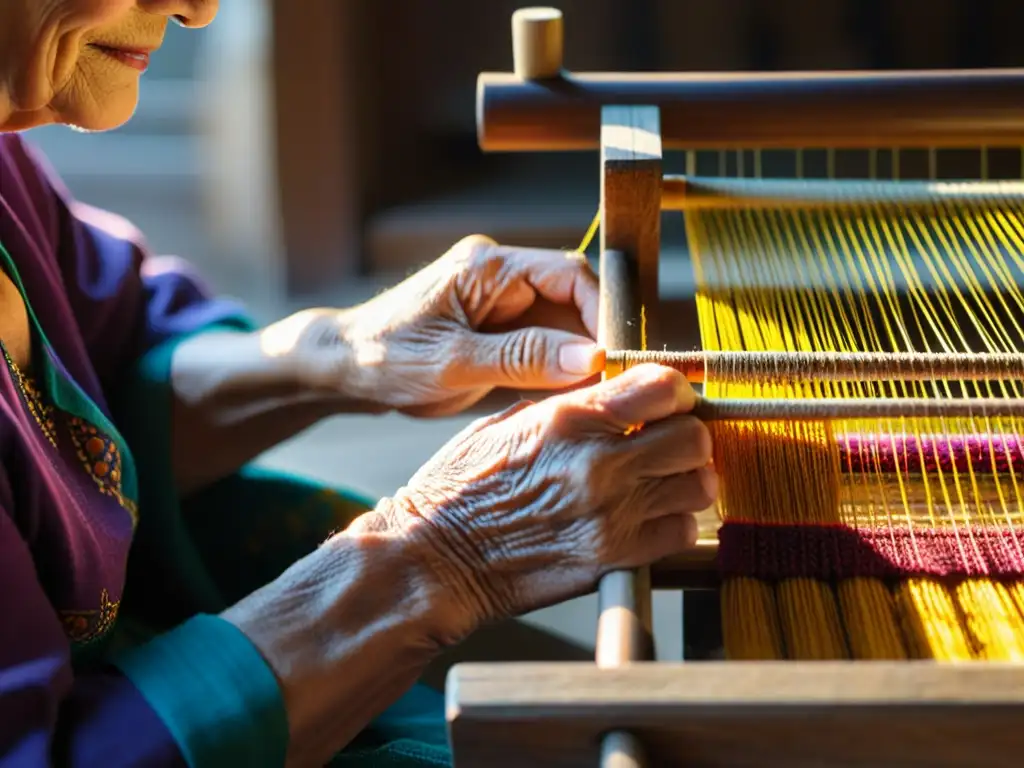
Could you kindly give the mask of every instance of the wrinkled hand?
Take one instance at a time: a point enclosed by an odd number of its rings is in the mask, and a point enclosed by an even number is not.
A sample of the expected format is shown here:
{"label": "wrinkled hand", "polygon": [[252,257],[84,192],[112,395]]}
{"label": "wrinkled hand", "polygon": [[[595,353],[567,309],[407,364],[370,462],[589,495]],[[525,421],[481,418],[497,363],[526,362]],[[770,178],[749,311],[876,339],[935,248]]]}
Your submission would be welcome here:
{"label": "wrinkled hand", "polygon": [[608,570],[644,566],[689,547],[696,541],[697,527],[692,513],[708,508],[717,494],[717,478],[710,466],[712,438],[702,422],[686,413],[694,406],[695,394],[681,374],[660,366],[638,366],[611,380],[532,404],[520,404],[496,416],[481,419],[453,439],[389,501],[348,529],[404,530],[427,541],[433,568],[445,591],[458,596],[465,615],[477,622],[521,614],[586,592]]}
{"label": "wrinkled hand", "polygon": [[313,310],[303,315],[309,322],[301,343],[312,352],[305,358],[314,386],[327,387],[343,382],[348,395],[417,416],[447,416],[471,406],[497,387],[524,389],[563,389],[587,380],[604,366],[603,352],[594,343],[598,312],[598,280],[581,254],[500,246],[480,235],[464,239],[438,260],[396,287],[352,310]]}

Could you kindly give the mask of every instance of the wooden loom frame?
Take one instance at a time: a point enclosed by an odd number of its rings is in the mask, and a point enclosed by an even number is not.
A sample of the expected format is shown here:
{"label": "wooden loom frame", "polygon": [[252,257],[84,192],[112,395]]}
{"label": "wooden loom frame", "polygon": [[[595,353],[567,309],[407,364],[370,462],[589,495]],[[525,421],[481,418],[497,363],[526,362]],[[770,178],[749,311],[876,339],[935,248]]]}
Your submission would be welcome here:
{"label": "wooden loom frame", "polygon": [[[595,664],[462,664],[452,669],[447,687],[449,729],[457,767],[570,766],[637,768],[644,766],[1018,766],[1024,759],[1024,665],[985,663],[945,665],[928,662],[740,662],[656,663],[651,627],[651,585],[686,588],[714,585],[717,541],[705,538],[693,552],[645,570],[609,574],[601,581]],[[527,9],[513,15],[514,74],[484,73],[478,81],[479,146],[488,151],[601,150],[600,341],[610,349],[640,350],[657,317],[661,210],[680,207],[687,181],[662,176],[662,148],[728,148],[822,146],[842,148],[1024,146],[1024,70],[896,73],[654,74],[568,74],[562,67],[562,17],[555,9]]]}

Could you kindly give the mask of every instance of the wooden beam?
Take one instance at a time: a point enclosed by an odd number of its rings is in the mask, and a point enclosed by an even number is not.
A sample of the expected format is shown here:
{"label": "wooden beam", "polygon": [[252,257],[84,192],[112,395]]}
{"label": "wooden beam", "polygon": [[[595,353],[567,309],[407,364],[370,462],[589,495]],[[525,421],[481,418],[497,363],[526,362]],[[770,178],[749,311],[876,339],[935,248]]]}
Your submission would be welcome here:
{"label": "wooden beam", "polygon": [[829,147],[839,149],[867,149],[879,147],[968,148],[1024,145],[1024,69],[863,72],[654,73],[567,72],[560,80],[542,83],[524,81],[510,73],[483,73],[477,78],[477,140],[484,151],[559,151],[596,149],[599,143],[598,113],[608,105],[653,104],[660,107],[663,143],[669,149],[791,149],[795,147]]}
{"label": "wooden beam", "polygon": [[851,768],[890,766],[1016,768],[1024,752],[1024,665],[981,662],[951,665],[924,662],[708,662],[687,664],[647,663],[607,671],[588,664],[470,664],[454,668],[448,682],[448,715],[457,768],[531,766],[542,768],[595,768],[602,734],[623,729],[642,736],[653,765],[666,767]]}
{"label": "wooden beam", "polygon": [[[662,167],[659,115],[657,107],[632,106],[602,109],[601,146],[601,212],[600,301],[598,342],[612,350],[619,344],[639,345],[627,348],[646,349],[658,299],[658,266],[660,243],[660,211]],[[596,645],[597,665],[607,667],[654,658],[651,604],[650,569],[608,573],[599,585],[599,614]],[[605,737],[601,759],[602,768],[640,768],[646,764],[640,745],[630,733],[616,732]]]}
{"label": "wooden beam", "polygon": [[[621,344],[636,345],[628,348],[645,349],[647,340],[647,323],[657,302],[657,283],[660,240],[661,150],[658,109],[651,107],[608,107],[602,111],[601,166],[601,229],[599,342],[609,349]],[[602,580],[597,644],[598,664],[610,667],[624,662],[650,658],[654,652],[651,644],[649,571],[645,570],[610,574]]]}

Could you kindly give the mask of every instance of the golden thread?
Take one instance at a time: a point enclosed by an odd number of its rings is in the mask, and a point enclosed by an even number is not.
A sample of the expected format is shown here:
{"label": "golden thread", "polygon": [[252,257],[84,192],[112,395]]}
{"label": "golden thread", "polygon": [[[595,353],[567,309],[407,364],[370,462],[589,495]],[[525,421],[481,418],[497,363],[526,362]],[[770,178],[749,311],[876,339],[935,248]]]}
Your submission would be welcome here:
{"label": "golden thread", "polygon": [[[690,210],[684,215],[698,288],[696,299],[702,347],[706,351],[1018,354],[1024,330],[1024,199],[993,193],[985,206],[960,206],[947,200],[852,202],[803,209],[760,206]],[[842,524],[872,528],[946,529],[969,551],[979,526],[996,526],[1016,532],[1022,517],[1021,466],[996,471],[996,447],[1003,437],[1022,435],[1017,417],[878,419],[830,423],[714,423],[715,465],[723,479],[719,510],[723,519],[760,523]],[[774,585],[749,577],[727,579],[722,587],[723,631],[729,659],[854,659],[1024,660],[1024,584],[980,578],[910,578],[887,583],[871,578],[850,578],[833,585],[810,579],[788,579]],[[939,375],[918,381],[752,381],[709,366],[705,374],[705,396],[739,398],[1020,398],[1021,380],[949,380]],[[913,438],[987,434],[992,438],[985,469],[968,460],[966,468],[929,466],[881,473],[877,443],[860,443],[862,471],[839,467],[837,446],[845,434],[881,435],[895,454],[904,435]],[[599,212],[578,250],[585,251],[600,227]],[[891,177],[900,178],[900,153],[891,151]],[[938,155],[928,153],[929,176],[938,177]],[[878,176],[878,154],[869,155],[869,177]],[[988,152],[981,150],[981,179],[988,176]],[[761,177],[761,154],[754,153],[754,176]],[[836,170],[834,153],[826,153],[830,178]],[[797,176],[803,176],[804,155],[797,151]],[[725,176],[727,153],[720,152],[719,173]],[[696,168],[696,153],[689,153],[686,169]],[[743,156],[736,154],[738,173],[744,170]]]}
{"label": "golden thread", "polygon": [[731,622],[723,625],[724,641],[732,660],[780,660],[786,658],[781,642],[782,635],[774,592],[770,586],[758,580],[737,578],[725,582],[722,587],[722,602],[724,615],[747,617],[742,625]]}
{"label": "golden thread", "polygon": [[931,579],[910,579],[895,586],[895,596],[902,625],[912,658],[946,661],[965,660],[973,658],[970,640],[963,626],[954,600],[945,585]]}
{"label": "golden thread", "polygon": [[602,215],[600,211],[598,211],[587,230],[576,252],[581,253],[585,253],[591,244],[599,229]]}
{"label": "golden thread", "polygon": [[840,609],[846,625],[859,628],[849,633],[850,650],[852,658],[862,660],[903,660],[909,656],[900,627],[894,598],[887,587],[877,579],[854,578],[841,581],[837,587]]}
{"label": "golden thread", "polygon": [[[704,351],[1016,353],[1024,333],[1024,200],[994,196],[986,207],[959,208],[947,201],[854,203],[803,209],[756,206],[687,211],[687,228],[698,287],[696,302]],[[723,479],[719,508],[723,519],[760,523],[840,523],[884,530],[893,526],[951,530],[968,549],[977,526],[998,525],[1015,531],[1021,520],[1020,467],[991,474],[981,481],[973,463],[952,470],[925,466],[911,473],[904,466],[883,478],[878,455],[860,463],[877,469],[843,473],[838,465],[836,435],[866,433],[885,436],[896,454],[901,436],[950,436],[980,433],[999,437],[1022,434],[1015,417],[863,420],[830,424],[763,423],[714,424],[715,464]],[[747,578],[728,580],[723,589],[723,629],[729,658],[776,658],[781,648],[789,658],[930,658],[944,660],[1022,658],[1024,589],[981,578],[946,584],[934,579],[913,578],[890,586],[875,579],[855,578],[833,585],[796,578],[772,586]],[[710,368],[705,373],[705,396],[742,398],[1019,397],[1021,381],[956,380],[771,382],[742,381]],[[776,606],[778,622],[766,620],[768,606]],[[937,172],[937,157],[932,155],[930,171]]]}

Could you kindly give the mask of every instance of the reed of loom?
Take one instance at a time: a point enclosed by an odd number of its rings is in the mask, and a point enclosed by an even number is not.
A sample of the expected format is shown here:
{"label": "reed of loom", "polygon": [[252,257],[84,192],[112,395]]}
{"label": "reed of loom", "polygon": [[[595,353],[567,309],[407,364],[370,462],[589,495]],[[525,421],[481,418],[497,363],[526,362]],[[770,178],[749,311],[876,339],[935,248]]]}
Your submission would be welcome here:
{"label": "reed of loom", "polygon": [[[872,201],[885,194],[909,200],[936,194],[935,184],[767,182],[664,176],[663,149],[825,146],[839,148],[1024,146],[1024,71],[860,73],[682,74],[569,73],[563,69],[563,21],[556,9],[525,9],[512,16],[514,73],[484,73],[477,84],[478,137],[484,151],[599,150],[601,175],[600,340],[610,352],[607,376],[646,359],[675,366],[699,383],[709,370],[761,372],[766,380],[955,377],[963,379],[1023,379],[1018,356],[755,355],[705,352],[663,353],[645,349],[659,322],[658,276],[661,210],[724,207],[759,197],[775,206],[828,204],[831,198]],[[663,663],[655,661],[651,622],[651,583],[675,588],[716,582],[716,542],[711,540],[653,570],[609,574],[601,581],[595,664],[465,664],[452,670],[448,688],[450,732],[457,766],[678,766],[977,765],[1018,765],[1024,751],[1024,666],[999,663],[943,665],[912,661]],[[1000,413],[1024,416],[1020,400],[740,400],[705,398],[698,414],[709,421],[842,419],[854,416]],[[1023,193],[1021,183],[943,186],[941,191],[969,205],[995,195]],[[922,439],[907,453],[955,464],[964,457]],[[847,440],[839,449],[843,462],[864,461],[856,440],[865,437]],[[1017,441],[1002,448],[1019,462],[1024,446]],[[960,452],[977,449],[966,439]]]}

